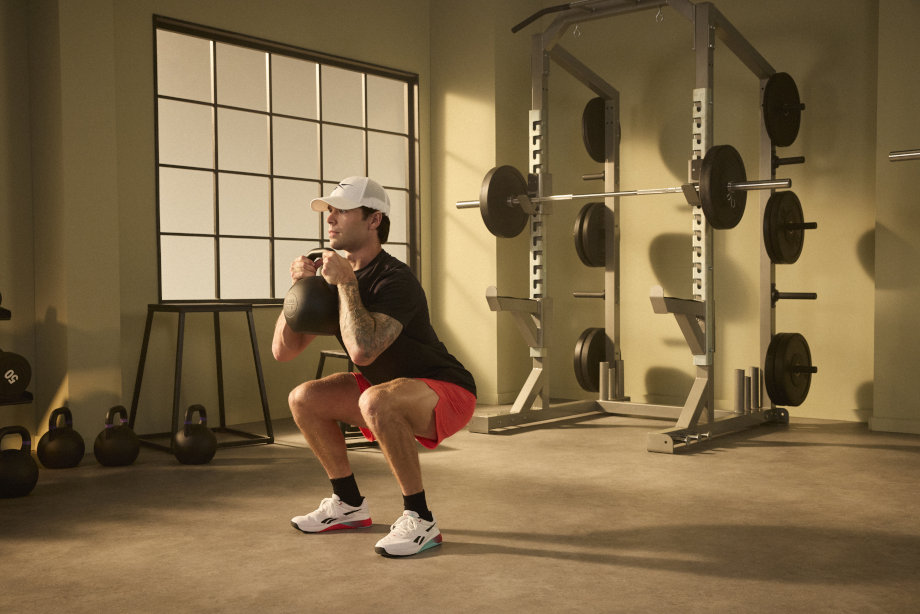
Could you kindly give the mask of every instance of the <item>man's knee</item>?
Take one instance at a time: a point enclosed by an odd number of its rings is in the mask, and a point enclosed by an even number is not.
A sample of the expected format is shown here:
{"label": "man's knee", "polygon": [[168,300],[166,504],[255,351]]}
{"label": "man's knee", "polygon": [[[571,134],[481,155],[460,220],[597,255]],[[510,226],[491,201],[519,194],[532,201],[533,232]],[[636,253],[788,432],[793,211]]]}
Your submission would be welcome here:
{"label": "man's knee", "polygon": [[381,421],[389,419],[393,417],[396,406],[393,401],[392,386],[388,385],[376,385],[365,390],[361,395],[359,399],[359,408],[362,416],[367,424],[373,429]]}
{"label": "man's knee", "polygon": [[295,418],[301,415],[309,409],[311,405],[311,398],[313,394],[312,390],[314,383],[312,380],[301,384],[296,387],[289,393],[288,400],[290,409]]}

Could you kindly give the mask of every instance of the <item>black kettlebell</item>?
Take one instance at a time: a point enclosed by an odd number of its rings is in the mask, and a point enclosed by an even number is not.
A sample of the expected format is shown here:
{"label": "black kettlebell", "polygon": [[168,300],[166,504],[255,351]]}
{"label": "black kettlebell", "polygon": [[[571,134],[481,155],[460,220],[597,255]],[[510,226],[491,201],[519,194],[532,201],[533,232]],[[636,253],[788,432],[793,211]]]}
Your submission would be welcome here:
{"label": "black kettlebell", "polygon": [[38,481],[39,469],[31,454],[31,435],[25,427],[19,426],[9,426],[0,429],[0,441],[8,435],[19,434],[22,440],[20,450],[8,449],[0,451],[0,498],[7,498],[26,496],[32,491]]}
{"label": "black kettlebell", "polygon": [[[199,404],[195,404],[188,407],[183,428],[177,431],[173,440],[173,453],[181,464],[206,464],[214,457],[217,447],[217,439],[213,432],[207,427],[207,418],[205,408]],[[199,417],[198,423],[193,423],[192,416],[197,412]]]}
{"label": "black kettlebell", "polygon": [[[69,468],[77,466],[83,458],[85,451],[85,445],[83,439],[73,428],[72,412],[66,407],[54,409],[49,419],[49,430],[40,438],[37,448],[38,457],[45,468]],[[63,418],[65,424],[59,425],[59,418]]]}
{"label": "black kettlebell", "polygon": [[[139,455],[140,443],[139,439],[132,429],[127,425],[128,419],[128,413],[124,406],[118,405],[109,409],[105,417],[105,427],[98,435],[94,443],[94,455],[100,464],[106,466],[123,466],[132,464]],[[114,424],[116,415],[119,417],[119,424]]]}
{"label": "black kettlebell", "polygon": [[[312,277],[301,278],[292,285],[284,300],[283,312],[288,326],[296,332],[323,335],[335,335],[339,329],[338,293],[336,288],[328,283],[320,274]],[[307,253],[307,257],[314,260],[320,258],[324,251],[334,251],[327,248],[320,248]]]}

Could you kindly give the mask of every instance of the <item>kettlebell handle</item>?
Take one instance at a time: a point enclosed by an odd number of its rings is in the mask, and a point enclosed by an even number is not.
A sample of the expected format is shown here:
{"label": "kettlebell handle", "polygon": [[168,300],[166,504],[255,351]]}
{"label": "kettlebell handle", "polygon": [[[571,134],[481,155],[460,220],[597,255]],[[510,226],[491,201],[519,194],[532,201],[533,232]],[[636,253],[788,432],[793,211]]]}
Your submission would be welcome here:
{"label": "kettlebell handle", "polygon": [[22,442],[20,447],[20,451],[27,452],[31,452],[31,434],[24,426],[8,426],[6,427],[0,428],[0,441],[8,435],[20,435]]}
{"label": "kettlebell handle", "polygon": [[[207,413],[203,405],[199,404],[193,404],[188,407],[185,416],[185,421],[184,423],[186,426],[194,424],[207,424]],[[197,412],[199,415],[199,422],[192,422],[192,415]]]}
{"label": "kettlebell handle", "polygon": [[[336,252],[332,248],[326,247],[316,248],[310,251],[306,254],[306,258],[314,262],[318,259],[320,259],[323,253],[327,251]],[[317,272],[322,267],[322,263],[319,267],[316,267]]]}
{"label": "kettlebell handle", "polygon": [[105,428],[107,429],[115,427],[114,420],[115,416],[119,415],[119,424],[118,426],[126,424],[128,420],[128,416],[127,409],[120,404],[109,409],[105,417]]}
{"label": "kettlebell handle", "polygon": [[58,419],[63,416],[64,420],[64,426],[70,428],[73,426],[73,421],[72,414],[69,408],[65,407],[61,407],[52,411],[52,412],[49,418],[49,430],[53,430],[60,428],[58,424],[59,420]]}

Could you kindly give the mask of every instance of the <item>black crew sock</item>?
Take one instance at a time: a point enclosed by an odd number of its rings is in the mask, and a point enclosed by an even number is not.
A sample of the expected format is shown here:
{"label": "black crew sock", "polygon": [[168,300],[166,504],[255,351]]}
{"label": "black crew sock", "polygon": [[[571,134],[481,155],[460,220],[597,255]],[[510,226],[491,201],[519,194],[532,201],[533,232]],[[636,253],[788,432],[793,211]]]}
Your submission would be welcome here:
{"label": "black crew sock", "polygon": [[360,506],[363,501],[353,473],[347,477],[330,479],[333,489],[333,493],[339,496],[342,501],[348,505],[355,507]]}
{"label": "black crew sock", "polygon": [[427,506],[425,494],[425,490],[419,492],[411,495],[403,495],[404,501],[404,509],[407,510],[416,512],[419,516],[421,518],[429,522],[433,521],[433,516]]}

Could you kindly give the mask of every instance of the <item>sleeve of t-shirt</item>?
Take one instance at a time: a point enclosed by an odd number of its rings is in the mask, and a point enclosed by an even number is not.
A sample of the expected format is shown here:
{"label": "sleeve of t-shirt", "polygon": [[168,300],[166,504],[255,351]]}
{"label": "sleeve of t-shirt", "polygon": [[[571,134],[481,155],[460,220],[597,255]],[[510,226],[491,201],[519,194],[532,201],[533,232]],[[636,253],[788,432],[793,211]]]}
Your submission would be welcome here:
{"label": "sleeve of t-shirt", "polygon": [[418,293],[420,292],[420,285],[411,274],[400,273],[386,276],[378,282],[364,307],[370,312],[384,314],[397,320],[405,327],[411,321],[419,307]]}

